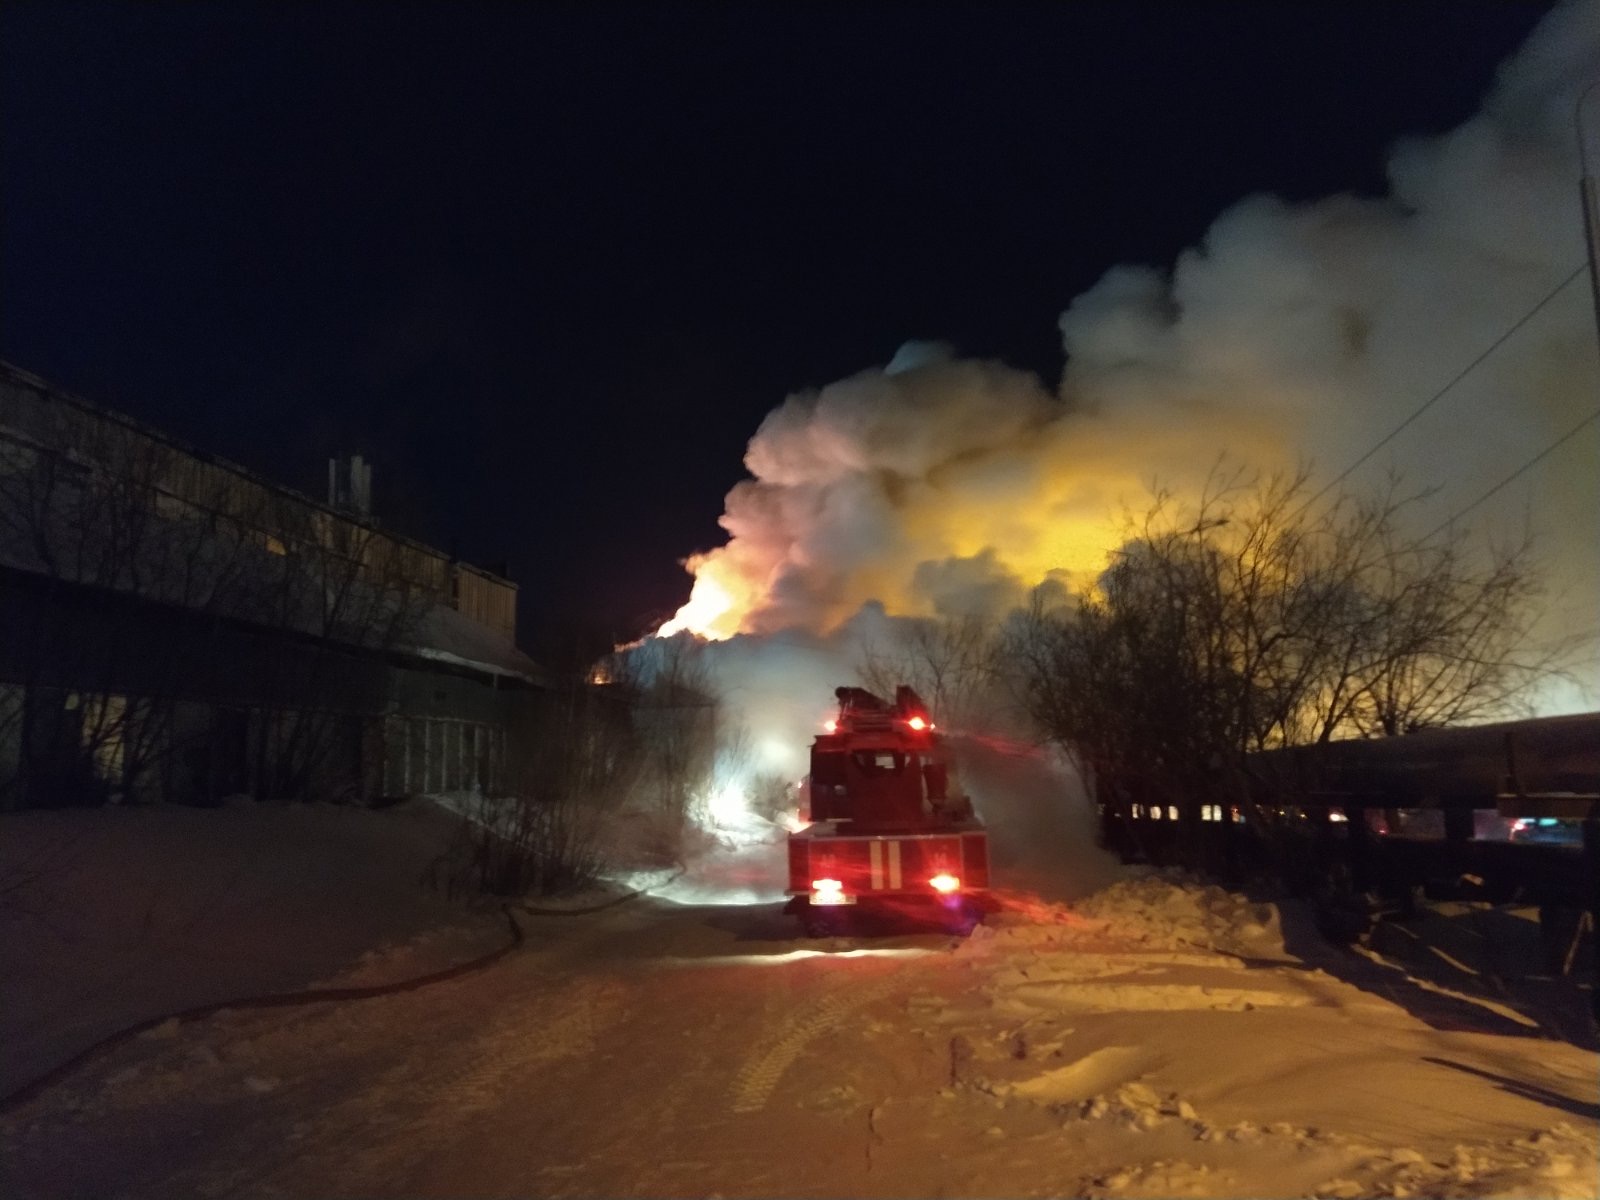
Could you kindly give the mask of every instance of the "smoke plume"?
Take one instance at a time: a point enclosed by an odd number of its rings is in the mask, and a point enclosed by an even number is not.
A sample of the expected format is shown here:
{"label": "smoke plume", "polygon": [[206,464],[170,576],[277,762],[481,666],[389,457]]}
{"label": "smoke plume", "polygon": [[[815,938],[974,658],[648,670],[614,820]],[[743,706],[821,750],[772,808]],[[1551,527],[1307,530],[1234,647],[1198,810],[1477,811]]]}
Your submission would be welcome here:
{"label": "smoke plume", "polygon": [[[1179,492],[1198,484],[1222,454],[1264,468],[1313,463],[1320,484],[1349,467],[1585,262],[1573,112],[1580,91],[1600,73],[1600,4],[1572,3],[1555,10],[1502,69],[1479,114],[1447,135],[1399,142],[1389,157],[1387,197],[1341,195],[1298,206],[1264,194],[1240,200],[1170,267],[1115,266],[1059,318],[1067,364],[1057,387],[998,362],[963,360],[941,344],[910,344],[885,365],[789,398],[759,425],[722,518],[727,544],[689,559],[693,595],[662,633],[689,630],[711,639],[794,631],[823,636],[844,628],[870,601],[903,616],[1003,613],[1046,579],[1075,586],[1097,575],[1118,543],[1125,508],[1141,508],[1153,479]],[[1410,487],[1438,490],[1416,513],[1422,532],[1451,518],[1579,422],[1600,397],[1594,326],[1586,280],[1580,275],[1508,341],[1346,481],[1357,489],[1397,470]],[[1489,536],[1530,519],[1553,569],[1550,632],[1590,628],[1600,583],[1599,427],[1592,426],[1462,520]]]}
{"label": "smoke plume", "polygon": [[[1200,486],[1222,456],[1263,469],[1314,467],[1314,488],[1344,473],[1559,287],[1551,301],[1343,482],[1358,492],[1397,472],[1410,490],[1437,489],[1413,514],[1421,535],[1456,517],[1486,539],[1534,526],[1553,587],[1543,634],[1593,633],[1600,578],[1600,425],[1591,425],[1481,506],[1473,503],[1596,410],[1600,381],[1589,289],[1579,268],[1585,260],[1573,115],[1579,95],[1600,73],[1600,2],[1585,0],[1558,7],[1504,66],[1477,116],[1443,136],[1400,141],[1389,156],[1387,196],[1342,195],[1303,205],[1260,194],[1240,200],[1171,266],[1115,265],[1059,317],[1067,365],[1055,386],[999,362],[965,360],[938,342],[906,345],[887,364],[785,399],[757,428],[721,519],[727,543],[688,559],[693,594],[659,635],[698,635],[725,702],[750,728],[759,769],[798,776],[836,684],[858,682],[865,653],[904,644],[918,617],[1002,617],[1042,583],[1077,588],[1097,577],[1123,539],[1125,513],[1145,508],[1153,481],[1180,496]],[[1061,829],[1023,835],[1024,848],[1052,845],[1052,871],[1097,880],[1109,869],[1087,835],[1086,808],[1071,776],[1046,762],[978,753],[973,790],[980,814],[1025,831],[1047,816]],[[1588,691],[1542,697],[1545,711],[1593,706],[1600,669],[1588,661]]]}

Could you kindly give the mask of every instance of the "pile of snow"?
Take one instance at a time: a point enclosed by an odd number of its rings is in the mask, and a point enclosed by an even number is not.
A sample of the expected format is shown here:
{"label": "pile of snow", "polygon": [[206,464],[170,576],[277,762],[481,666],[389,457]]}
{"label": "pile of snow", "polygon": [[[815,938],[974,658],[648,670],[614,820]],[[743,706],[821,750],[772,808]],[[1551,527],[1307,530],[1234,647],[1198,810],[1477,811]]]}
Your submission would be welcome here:
{"label": "pile of snow", "polygon": [[1254,902],[1216,886],[1204,884],[1183,871],[1133,868],[1122,878],[1081,899],[1066,903],[1048,903],[1031,896],[1001,892],[1004,909],[979,928],[963,952],[985,954],[1020,946],[1042,948],[1057,946],[1079,950],[1089,943],[1111,943],[1151,950],[1218,952],[1248,958],[1287,960],[1279,914],[1273,905]]}
{"label": "pile of snow", "polygon": [[1147,872],[1126,878],[1070,906],[1073,913],[1117,938],[1154,947],[1176,949],[1196,947],[1243,955],[1284,957],[1282,932],[1274,906],[1253,902],[1219,887],[1204,885],[1180,871]]}
{"label": "pile of snow", "polygon": [[1415,1150],[1386,1151],[1367,1147],[1357,1170],[1330,1180],[1315,1189],[1313,1195],[1321,1200],[1354,1200],[1366,1197],[1398,1198],[1443,1196],[1551,1200],[1590,1200],[1600,1193],[1600,1166],[1592,1133],[1581,1131],[1564,1121],[1548,1129],[1513,1139],[1457,1144],[1448,1155],[1430,1158]]}

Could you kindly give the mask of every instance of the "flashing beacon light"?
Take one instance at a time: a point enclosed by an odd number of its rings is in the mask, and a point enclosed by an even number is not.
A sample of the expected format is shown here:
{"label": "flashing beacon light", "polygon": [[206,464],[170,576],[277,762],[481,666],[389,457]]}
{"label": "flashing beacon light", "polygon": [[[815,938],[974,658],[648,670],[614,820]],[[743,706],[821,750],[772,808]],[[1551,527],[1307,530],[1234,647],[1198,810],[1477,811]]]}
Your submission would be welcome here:
{"label": "flashing beacon light", "polygon": [[823,726],[824,732],[831,734],[837,732],[837,721],[833,719],[829,719],[824,722]]}
{"label": "flashing beacon light", "polygon": [[910,717],[907,723],[910,728],[915,731],[922,731],[931,727],[926,719],[919,715],[915,715]]}
{"label": "flashing beacon light", "polygon": [[932,877],[929,881],[930,886],[936,891],[942,894],[949,894],[960,889],[960,879],[947,872],[942,872]]}

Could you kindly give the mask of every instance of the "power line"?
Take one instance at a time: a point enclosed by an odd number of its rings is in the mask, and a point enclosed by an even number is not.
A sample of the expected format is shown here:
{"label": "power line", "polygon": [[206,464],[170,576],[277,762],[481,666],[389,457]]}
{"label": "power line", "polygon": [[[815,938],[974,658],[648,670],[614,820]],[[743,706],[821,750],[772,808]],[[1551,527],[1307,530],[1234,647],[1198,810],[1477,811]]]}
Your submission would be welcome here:
{"label": "power line", "polygon": [[1459,519],[1488,500],[1574,437],[1586,427],[1600,418],[1599,407],[1572,428],[1468,505],[1453,514],[1422,539],[1425,543]]}
{"label": "power line", "polygon": [[1494,353],[1540,312],[1587,269],[1587,264],[1580,264],[1551,291],[1467,365],[1383,438],[1306,502],[1301,511],[1305,511],[1354,472],[1441,399]]}

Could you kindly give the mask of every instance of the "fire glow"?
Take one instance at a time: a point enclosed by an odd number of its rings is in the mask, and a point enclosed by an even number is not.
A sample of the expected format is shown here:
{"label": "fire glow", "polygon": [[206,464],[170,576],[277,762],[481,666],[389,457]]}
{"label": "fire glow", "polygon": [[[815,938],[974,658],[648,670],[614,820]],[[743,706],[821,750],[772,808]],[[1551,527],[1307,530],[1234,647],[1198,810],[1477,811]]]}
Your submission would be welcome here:
{"label": "fire glow", "polygon": [[711,555],[695,555],[684,564],[695,578],[689,599],[672,618],[657,630],[656,636],[669,637],[680,632],[689,632],[708,640],[724,639],[742,630],[745,619],[754,606],[757,598],[739,581],[724,582],[722,577],[725,573]]}

